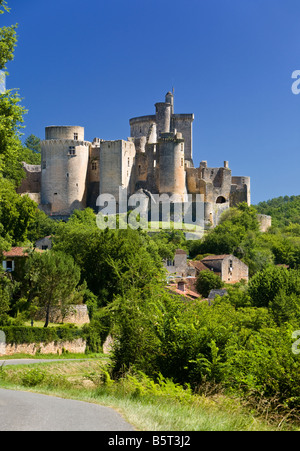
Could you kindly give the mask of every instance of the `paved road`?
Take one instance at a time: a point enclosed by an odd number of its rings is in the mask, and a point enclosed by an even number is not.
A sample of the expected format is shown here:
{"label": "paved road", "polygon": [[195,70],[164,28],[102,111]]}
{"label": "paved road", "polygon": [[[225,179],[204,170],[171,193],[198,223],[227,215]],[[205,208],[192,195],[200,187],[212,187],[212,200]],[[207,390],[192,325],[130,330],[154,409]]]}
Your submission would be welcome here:
{"label": "paved road", "polygon": [[[27,392],[0,389],[0,431],[132,431],[135,429],[129,424],[113,409],[90,403],[59,398],[51,396],[43,395]],[[5,361],[0,360],[0,365],[9,365],[32,364],[45,363],[59,361],[63,359],[9,359]]]}
{"label": "paved road", "polygon": [[134,428],[129,424],[113,409],[90,403],[59,398],[50,396],[27,392],[0,389],[0,431],[134,431]]}

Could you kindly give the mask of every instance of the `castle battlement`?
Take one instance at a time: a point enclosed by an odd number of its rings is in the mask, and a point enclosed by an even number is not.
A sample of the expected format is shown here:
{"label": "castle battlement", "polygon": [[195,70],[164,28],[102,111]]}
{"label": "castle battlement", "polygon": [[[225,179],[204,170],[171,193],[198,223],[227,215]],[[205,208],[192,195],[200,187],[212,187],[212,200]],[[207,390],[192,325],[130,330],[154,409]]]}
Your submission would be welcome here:
{"label": "castle battlement", "polygon": [[80,141],[72,139],[52,139],[48,140],[42,140],[41,143],[42,146],[52,146],[56,144],[60,146],[63,145],[74,145],[78,147],[82,146],[86,146],[88,147],[92,145],[92,143],[88,141]]}

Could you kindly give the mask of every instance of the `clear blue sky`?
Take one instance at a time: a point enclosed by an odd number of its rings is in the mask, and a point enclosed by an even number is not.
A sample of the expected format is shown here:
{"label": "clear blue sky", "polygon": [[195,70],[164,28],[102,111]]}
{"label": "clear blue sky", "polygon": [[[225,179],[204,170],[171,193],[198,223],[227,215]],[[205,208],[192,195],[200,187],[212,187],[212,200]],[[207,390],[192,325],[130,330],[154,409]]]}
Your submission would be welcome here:
{"label": "clear blue sky", "polygon": [[175,88],[175,113],[195,113],[194,132],[194,163],[197,167],[201,160],[208,160],[208,166],[222,166],[227,159],[234,175],[250,176],[252,180],[251,192],[253,204],[279,196],[300,194],[300,97],[292,93],[292,72],[300,69],[300,0],[50,0],[7,0],[12,13],[0,16],[0,26],[19,22],[19,39],[14,61],[8,64],[7,89],[18,88],[24,105],[29,111],[25,118],[25,137],[32,133],[44,139],[44,128],[49,125],[80,125],[85,127],[87,141],[97,137],[104,139],[126,139],[129,135],[129,118],[141,115],[154,114],[154,102],[163,101],[167,91]]}

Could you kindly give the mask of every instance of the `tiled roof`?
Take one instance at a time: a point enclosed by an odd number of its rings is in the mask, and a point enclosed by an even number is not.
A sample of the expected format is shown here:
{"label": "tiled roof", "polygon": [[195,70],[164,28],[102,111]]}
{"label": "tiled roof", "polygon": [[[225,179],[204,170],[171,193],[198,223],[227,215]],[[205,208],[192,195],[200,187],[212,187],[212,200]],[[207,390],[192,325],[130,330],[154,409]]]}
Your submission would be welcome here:
{"label": "tiled roof", "polygon": [[28,256],[28,253],[27,253],[25,248],[21,247],[14,247],[9,251],[4,251],[3,254],[4,257],[21,257]]}
{"label": "tiled roof", "polygon": [[199,271],[209,270],[202,261],[191,261],[190,260],[189,265],[193,267]]}
{"label": "tiled roof", "polygon": [[176,252],[176,254],[183,254],[187,255],[187,252],[181,249],[177,249]]}
{"label": "tiled roof", "polygon": [[201,298],[200,294],[186,288],[185,291],[181,290],[177,288],[177,284],[172,284],[167,287],[168,290],[182,296],[192,299],[196,299]]}
{"label": "tiled roof", "polygon": [[[14,247],[9,251],[5,251],[3,252],[3,256],[6,258],[23,257],[27,257],[28,255],[27,248],[21,247]],[[43,251],[39,249],[35,249],[35,252],[43,252]]]}
{"label": "tiled roof", "polygon": [[231,256],[227,254],[228,255],[216,255],[208,256],[204,258],[201,260],[202,262],[214,260],[221,260],[226,259],[224,258]]}

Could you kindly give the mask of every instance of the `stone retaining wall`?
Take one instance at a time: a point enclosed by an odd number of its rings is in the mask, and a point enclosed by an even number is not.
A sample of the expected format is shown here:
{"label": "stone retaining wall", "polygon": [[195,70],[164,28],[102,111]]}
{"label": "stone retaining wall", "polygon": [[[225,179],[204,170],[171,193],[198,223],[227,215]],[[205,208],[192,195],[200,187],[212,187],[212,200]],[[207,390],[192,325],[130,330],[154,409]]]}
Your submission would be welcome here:
{"label": "stone retaining wall", "polygon": [[82,339],[78,339],[70,341],[59,342],[22,344],[6,344],[4,353],[3,345],[0,350],[0,355],[9,355],[9,356],[22,353],[23,354],[34,355],[38,352],[42,354],[62,354],[63,350],[72,353],[85,353],[86,347],[86,341]]}

